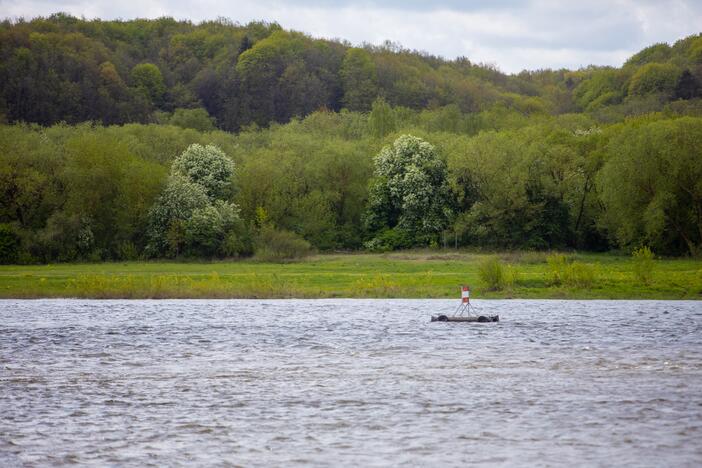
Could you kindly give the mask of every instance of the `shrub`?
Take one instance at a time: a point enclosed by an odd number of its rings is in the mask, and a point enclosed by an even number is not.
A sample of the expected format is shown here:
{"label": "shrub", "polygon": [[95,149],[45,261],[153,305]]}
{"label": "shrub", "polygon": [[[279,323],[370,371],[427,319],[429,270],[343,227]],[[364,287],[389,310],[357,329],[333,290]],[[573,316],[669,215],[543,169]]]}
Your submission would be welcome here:
{"label": "shrub", "polygon": [[507,265],[505,272],[505,286],[509,289],[516,285],[520,280],[520,276],[519,272],[515,267],[511,265]]}
{"label": "shrub", "polygon": [[407,249],[413,247],[413,237],[406,231],[399,228],[392,229],[387,229],[381,232],[375,238],[363,244],[367,250],[374,252],[385,252],[394,250]]}
{"label": "shrub", "polygon": [[138,249],[133,242],[129,241],[124,241],[119,243],[117,247],[117,251],[118,259],[123,260],[134,260],[138,259],[139,255]]}
{"label": "shrub", "polygon": [[653,268],[654,254],[648,246],[642,246],[632,252],[634,274],[637,280],[642,283],[647,285],[651,283],[653,274]]}
{"label": "shrub", "polygon": [[565,280],[565,284],[572,287],[587,288],[591,287],[595,284],[596,276],[596,269],[594,266],[585,264],[578,262],[572,262],[566,270]]}
{"label": "shrub", "polygon": [[554,254],[547,257],[548,270],[547,275],[547,280],[549,284],[554,285],[561,285],[564,281],[564,277],[567,266],[567,261],[565,256],[561,254]]}
{"label": "shrub", "polygon": [[499,260],[495,258],[490,258],[480,263],[479,268],[479,277],[486,285],[488,290],[497,291],[501,290],[505,287],[506,277],[503,266]]}
{"label": "shrub", "polygon": [[568,262],[566,256],[561,254],[555,254],[547,257],[548,268],[547,279],[548,283],[552,285],[560,285],[583,288],[591,287],[595,284],[597,273],[595,266],[582,263],[576,261]]}
{"label": "shrub", "polygon": [[264,226],[261,231],[256,242],[255,257],[260,260],[267,261],[281,261],[298,259],[303,258],[312,254],[311,244],[293,232],[282,230],[278,230],[268,226]]}

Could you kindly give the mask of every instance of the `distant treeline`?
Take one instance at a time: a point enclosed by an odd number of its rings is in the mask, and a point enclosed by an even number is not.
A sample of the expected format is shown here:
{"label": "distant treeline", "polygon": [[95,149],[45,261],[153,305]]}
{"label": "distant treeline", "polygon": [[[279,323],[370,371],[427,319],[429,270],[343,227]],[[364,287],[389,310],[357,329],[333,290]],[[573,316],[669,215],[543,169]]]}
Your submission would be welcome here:
{"label": "distant treeline", "polygon": [[170,19],[122,21],[85,21],[58,13],[48,18],[0,23],[0,262],[37,262],[193,256],[224,257],[255,255],[276,260],[305,254],[311,247],[321,250],[378,250],[449,245],[523,249],[577,248],[586,250],[631,249],[649,245],[658,254],[701,255],[702,244],[702,35],[649,47],[630,58],[621,68],[593,67],[575,71],[547,70],[509,75],[464,59],[450,61],[390,45],[357,47],[341,42],[316,39],[266,23],[233,24],[225,20],[195,24]]}
{"label": "distant treeline", "polygon": [[382,250],[420,246],[476,246],[494,248],[607,250],[613,247],[632,249],[646,244],[659,254],[698,255],[702,248],[702,118],[656,113],[605,126],[582,113],[528,120],[519,114],[505,113],[501,130],[481,130],[476,136],[456,131],[468,121],[491,127],[491,114],[463,114],[458,109],[414,112],[377,101],[371,113],[321,111],[283,125],[232,134],[217,130],[205,132],[168,125],[95,126],[91,124],[42,126],[23,124],[0,126],[0,256],[3,262],[33,262],[130,259],[150,257],[250,255],[260,250],[284,258],[277,248],[307,249],[306,241],[319,250],[357,249]]}
{"label": "distant treeline", "polygon": [[56,13],[48,18],[0,22],[0,119],[52,125],[59,122],[76,123],[92,121],[107,125],[129,123],[188,123],[206,131],[214,126],[232,132],[251,125],[266,126],[273,122],[284,123],[322,109],[367,112],[377,97],[382,97],[392,106],[418,110],[454,106],[463,113],[509,108],[523,115],[560,114],[587,111],[606,122],[662,109],[669,101],[698,99],[702,94],[702,36],[690,36],[672,45],[654,44],[631,57],[621,68],[591,67],[577,71],[545,70],[507,75],[490,66],[472,63],[466,58],[450,60],[404,49],[395,44],[355,47],[340,41],[314,39],[302,33],[286,31],[274,23],[255,22],[242,26],[223,19],[196,24],[169,18],[123,21],[84,20]]}

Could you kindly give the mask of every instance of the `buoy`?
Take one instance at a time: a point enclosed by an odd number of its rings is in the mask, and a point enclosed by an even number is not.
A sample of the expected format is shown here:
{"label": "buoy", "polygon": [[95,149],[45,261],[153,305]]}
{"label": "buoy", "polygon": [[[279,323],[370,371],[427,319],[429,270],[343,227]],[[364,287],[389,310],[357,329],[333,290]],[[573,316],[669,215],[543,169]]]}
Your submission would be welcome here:
{"label": "buoy", "polygon": [[452,315],[442,314],[435,316],[431,316],[431,322],[469,322],[480,323],[499,322],[499,315],[478,315],[470,302],[470,286],[465,285],[461,287],[461,302]]}
{"label": "buoy", "polygon": [[499,322],[499,315],[475,316],[454,316],[441,315],[437,316],[431,316],[431,322],[469,322],[478,323]]}

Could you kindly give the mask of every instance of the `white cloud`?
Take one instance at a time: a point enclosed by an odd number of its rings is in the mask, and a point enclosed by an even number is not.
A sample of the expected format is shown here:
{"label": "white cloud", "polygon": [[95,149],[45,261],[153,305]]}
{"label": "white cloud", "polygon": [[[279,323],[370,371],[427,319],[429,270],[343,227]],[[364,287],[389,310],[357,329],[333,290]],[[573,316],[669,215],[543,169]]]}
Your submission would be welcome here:
{"label": "white cloud", "polygon": [[223,16],[242,23],[254,20],[276,21],[284,27],[306,32],[317,37],[345,39],[357,44],[364,42],[379,43],[387,39],[400,43],[406,47],[448,57],[465,56],[475,62],[493,63],[504,71],[517,72],[522,69],[553,68],[575,68],[591,64],[620,65],[628,56],[655,42],[672,42],[684,36],[698,32],[702,19],[702,5],[695,1],[613,0],[596,0],[588,2],[565,2],[554,0],[461,2],[448,0],[440,2],[377,2],[370,0],[299,0],[287,2],[272,0],[248,2],[141,0],[137,1],[74,0],[69,2],[45,0],[0,0],[0,7],[6,16],[27,18],[62,11],[88,18],[122,18],[170,16],[197,21]]}

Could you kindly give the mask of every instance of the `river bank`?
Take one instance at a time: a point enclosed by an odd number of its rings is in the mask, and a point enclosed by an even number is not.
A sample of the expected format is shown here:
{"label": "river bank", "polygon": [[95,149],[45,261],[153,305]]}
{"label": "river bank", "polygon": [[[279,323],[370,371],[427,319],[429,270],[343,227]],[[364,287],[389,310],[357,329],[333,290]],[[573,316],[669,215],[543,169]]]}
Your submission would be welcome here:
{"label": "river bank", "polygon": [[[546,253],[523,252],[491,254],[432,251],[415,251],[384,254],[323,254],[293,263],[262,263],[249,260],[204,263],[146,262],[34,265],[0,265],[0,297],[5,298],[248,298],[457,298],[459,284],[470,284],[475,296],[486,298],[640,299],[702,299],[702,261],[689,259],[660,259],[654,262],[648,285],[637,278],[631,257],[606,254],[570,254],[566,259],[588,270],[591,276],[582,282],[556,282]],[[480,267],[490,258],[496,258],[505,271],[506,281],[501,290],[491,290],[480,275]]]}

